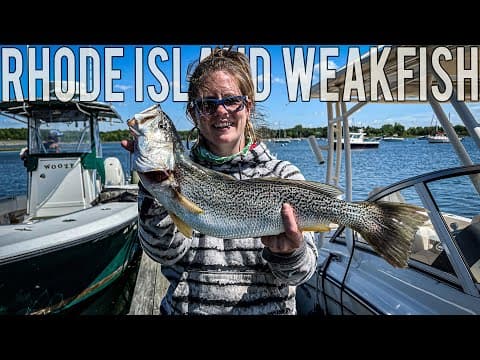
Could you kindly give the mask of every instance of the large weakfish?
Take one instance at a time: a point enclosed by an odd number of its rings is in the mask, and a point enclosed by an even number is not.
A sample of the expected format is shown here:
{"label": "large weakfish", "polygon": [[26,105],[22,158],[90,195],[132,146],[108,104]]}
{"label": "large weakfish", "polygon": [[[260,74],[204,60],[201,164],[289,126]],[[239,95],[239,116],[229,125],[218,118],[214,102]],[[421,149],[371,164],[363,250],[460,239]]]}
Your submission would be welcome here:
{"label": "large weakfish", "polygon": [[326,231],[326,224],[333,223],[347,226],[356,231],[387,261],[395,267],[406,267],[416,229],[428,219],[424,209],[413,205],[385,202],[347,202],[337,198],[342,192],[335,187],[319,182],[265,178],[238,180],[228,175],[208,169],[191,161],[185,153],[181,140],[171,120],[161,109],[159,105],[155,105],[138,114],[127,122],[131,131],[135,136],[134,168],[138,173],[141,183],[167,210],[178,229],[187,237],[192,237],[192,228],[206,235],[229,239],[274,235],[284,232],[281,209],[283,203],[289,203],[294,209],[299,227],[303,231]]}

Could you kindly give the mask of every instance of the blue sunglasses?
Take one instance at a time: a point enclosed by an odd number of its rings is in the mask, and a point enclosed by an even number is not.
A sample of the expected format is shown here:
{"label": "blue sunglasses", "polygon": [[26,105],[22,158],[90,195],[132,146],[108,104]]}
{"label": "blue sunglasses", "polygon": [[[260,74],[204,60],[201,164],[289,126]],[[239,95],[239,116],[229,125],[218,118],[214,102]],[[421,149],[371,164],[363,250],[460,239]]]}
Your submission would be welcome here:
{"label": "blue sunglasses", "polygon": [[202,99],[198,99],[193,101],[193,105],[196,111],[201,115],[211,115],[215,113],[219,105],[222,105],[228,113],[235,113],[240,111],[244,109],[248,96],[241,95],[239,96],[233,96],[227,97],[220,99],[208,99],[210,98]]}

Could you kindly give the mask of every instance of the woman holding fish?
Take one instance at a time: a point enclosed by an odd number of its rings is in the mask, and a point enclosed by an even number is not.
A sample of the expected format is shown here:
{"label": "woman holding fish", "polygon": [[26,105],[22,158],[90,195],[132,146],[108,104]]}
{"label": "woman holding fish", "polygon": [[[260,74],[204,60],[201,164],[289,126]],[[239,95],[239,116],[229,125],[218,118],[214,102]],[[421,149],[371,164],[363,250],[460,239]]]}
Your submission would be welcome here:
{"label": "woman holding fish", "polygon": [[[170,286],[162,302],[161,309],[162,314],[231,314],[246,315],[269,314],[296,314],[296,286],[310,279],[316,268],[317,250],[313,240],[313,233],[300,231],[293,208],[288,204],[283,204],[281,211],[284,233],[259,237],[225,238],[202,234],[189,228],[178,216],[167,210],[144,185],[149,180],[153,183],[167,182],[168,173],[157,173],[140,183],[139,200],[139,237],[143,250],[153,259],[162,264],[162,272],[170,282]],[[255,111],[254,84],[251,75],[249,62],[246,56],[236,51],[217,48],[197,65],[189,79],[187,114],[193,121],[199,136],[190,153],[190,158],[193,162],[241,180],[261,177],[305,180],[298,168],[286,161],[279,160],[272,156],[263,142],[257,139],[251,119]],[[227,204],[233,200],[241,206],[242,197],[226,191],[221,204]],[[211,195],[208,184],[199,183],[197,189]],[[180,195],[185,207],[195,210],[196,206]],[[121,145],[133,152],[133,143],[124,140]],[[262,203],[262,198],[258,197],[257,201]]]}

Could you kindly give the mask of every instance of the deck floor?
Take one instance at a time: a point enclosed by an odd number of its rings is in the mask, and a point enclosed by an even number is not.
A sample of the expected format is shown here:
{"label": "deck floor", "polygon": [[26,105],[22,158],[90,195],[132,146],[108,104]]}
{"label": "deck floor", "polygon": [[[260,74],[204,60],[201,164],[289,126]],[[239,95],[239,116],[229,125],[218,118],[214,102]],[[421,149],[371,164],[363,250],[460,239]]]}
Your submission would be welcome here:
{"label": "deck floor", "polygon": [[168,281],[161,272],[161,264],[154,261],[147,255],[143,252],[139,269],[136,283],[128,315],[160,315],[160,305],[169,285]]}

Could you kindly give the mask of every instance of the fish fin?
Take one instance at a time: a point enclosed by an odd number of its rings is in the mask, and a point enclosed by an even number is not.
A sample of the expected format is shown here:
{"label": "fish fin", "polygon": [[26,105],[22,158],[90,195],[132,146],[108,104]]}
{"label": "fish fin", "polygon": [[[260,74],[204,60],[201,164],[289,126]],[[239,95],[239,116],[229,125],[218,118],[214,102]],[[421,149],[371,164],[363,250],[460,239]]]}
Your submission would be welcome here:
{"label": "fish fin", "polygon": [[179,231],[186,237],[191,238],[193,234],[193,232],[192,228],[188,225],[186,223],[173,213],[169,212],[169,215]]}
{"label": "fish fin", "polygon": [[336,197],[344,193],[340,188],[335,186],[319,182],[303,180],[285,179],[277,177],[266,177],[264,178],[257,178],[242,180],[243,181],[255,183],[276,182],[298,187],[308,190],[319,192],[327,196],[332,197]]}
{"label": "fish fin", "polygon": [[[411,253],[412,248],[412,244],[419,227],[423,225],[429,218],[425,209],[414,205],[391,202],[380,201],[376,202],[355,202],[368,210],[368,218],[363,220],[361,226],[351,226],[354,230],[359,232],[362,236],[373,248],[378,253],[389,263],[395,267],[404,268],[408,266],[408,259]],[[374,225],[365,228],[365,222]]]}
{"label": "fish fin", "polygon": [[221,180],[232,180],[237,181],[237,180],[234,176],[224,173],[218,172],[207,168],[203,170],[208,173],[212,176],[219,178]]}
{"label": "fish fin", "polygon": [[204,212],[203,210],[194,203],[184,196],[179,192],[176,190],[174,190],[180,204],[189,211],[195,214],[199,214]]}
{"label": "fish fin", "polygon": [[303,231],[307,231],[322,232],[326,232],[330,231],[330,229],[329,225],[325,224],[318,224],[311,226],[303,227],[299,230]]}

